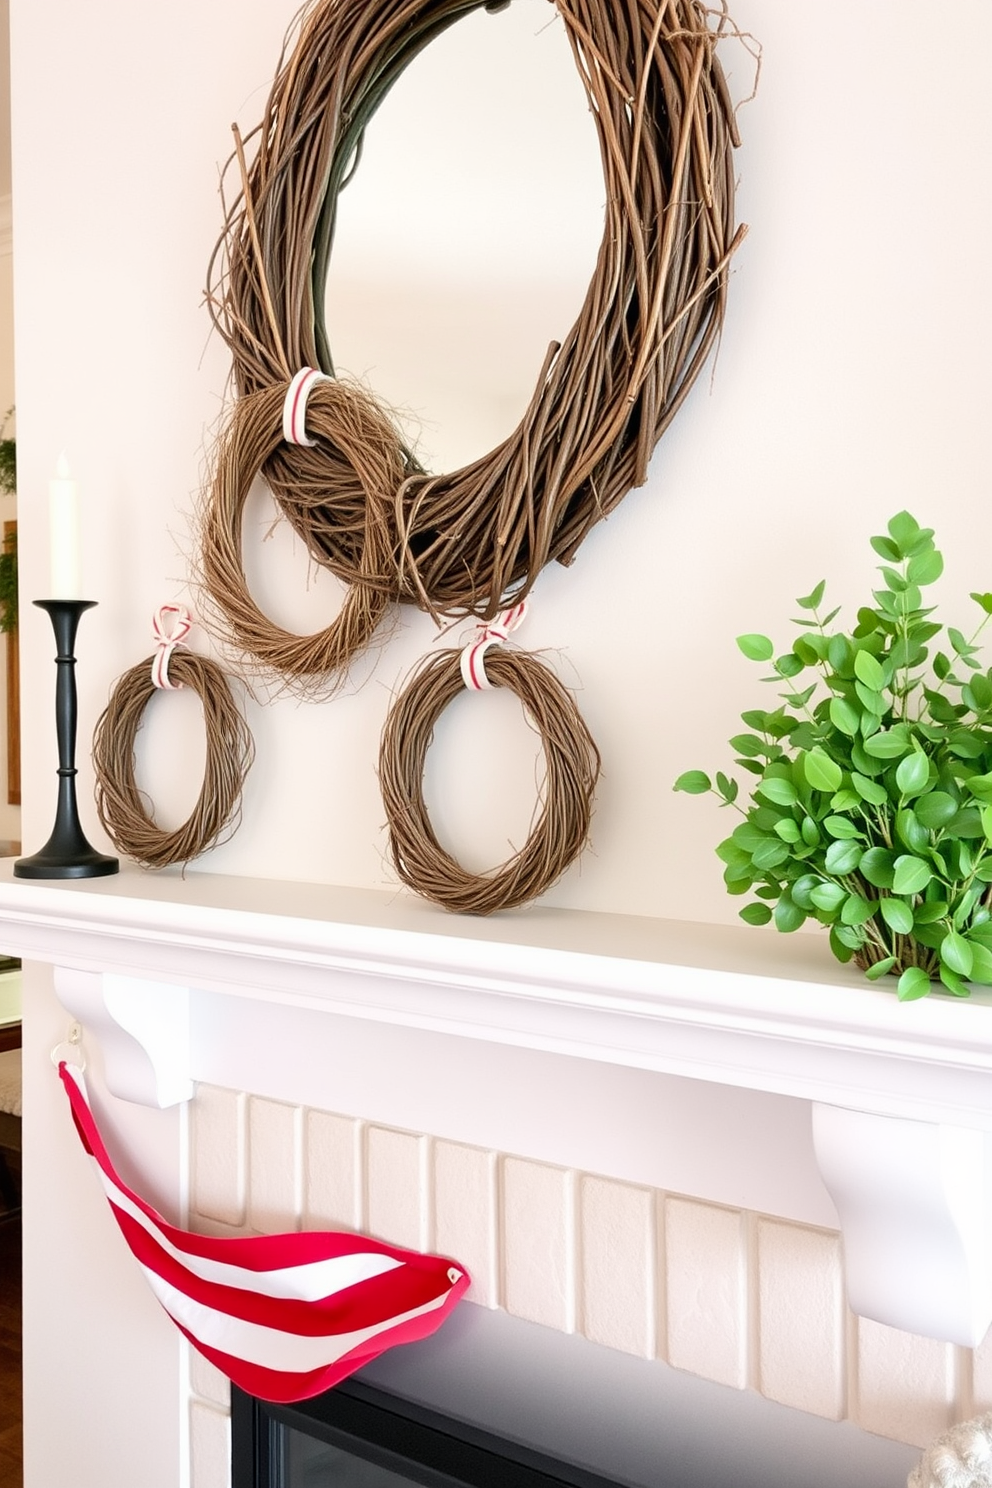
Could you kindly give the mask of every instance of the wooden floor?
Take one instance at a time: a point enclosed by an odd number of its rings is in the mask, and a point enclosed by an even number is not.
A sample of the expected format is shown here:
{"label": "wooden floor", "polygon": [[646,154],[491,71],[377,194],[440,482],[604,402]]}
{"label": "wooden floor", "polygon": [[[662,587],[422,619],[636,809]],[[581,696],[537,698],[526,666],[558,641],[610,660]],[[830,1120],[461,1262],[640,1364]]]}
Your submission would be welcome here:
{"label": "wooden floor", "polygon": [[0,1488],[23,1488],[22,1454],[21,1363],[21,1233],[19,1217],[7,1218],[0,1217]]}

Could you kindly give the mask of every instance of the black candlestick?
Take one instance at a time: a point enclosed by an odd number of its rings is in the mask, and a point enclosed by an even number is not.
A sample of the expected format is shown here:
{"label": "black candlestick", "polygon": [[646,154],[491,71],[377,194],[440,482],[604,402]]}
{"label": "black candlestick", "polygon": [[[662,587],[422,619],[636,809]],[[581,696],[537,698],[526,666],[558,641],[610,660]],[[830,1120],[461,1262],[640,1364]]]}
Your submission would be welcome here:
{"label": "black candlestick", "polygon": [[94,606],[96,601],[58,599],[34,601],[50,615],[57,645],[56,722],[59,763],[59,789],[55,824],[49,840],[37,854],[16,860],[13,870],[14,876],[37,879],[60,879],[110,875],[119,872],[118,858],[96,852],[84,835],[79,819],[76,796],[75,748],[77,723],[77,700],[74,646],[79,619],[85,610]]}

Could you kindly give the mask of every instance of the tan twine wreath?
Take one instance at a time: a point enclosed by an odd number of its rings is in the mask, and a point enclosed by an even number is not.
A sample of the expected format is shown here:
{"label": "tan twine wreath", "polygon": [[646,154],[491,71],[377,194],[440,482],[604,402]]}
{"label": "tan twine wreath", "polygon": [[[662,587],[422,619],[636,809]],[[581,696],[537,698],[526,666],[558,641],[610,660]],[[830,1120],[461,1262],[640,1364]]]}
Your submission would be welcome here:
{"label": "tan twine wreath", "polygon": [[212,660],[188,651],[174,651],[167,665],[172,686],[186,685],[198,694],[202,704],[206,736],[206,756],[203,782],[196,805],[185,823],[171,831],[162,830],[156,823],[135,781],[135,740],[149,700],[158,691],[151,678],[153,655],[120,676],[95,729],[92,754],[96,777],[96,803],[100,820],[117,849],[143,866],[153,868],[188,862],[231,835],[238,827],[243,783],[255,755],[252,737],[222,670]]}
{"label": "tan twine wreath", "polygon": [[423,793],[423,777],[427,753],[442,712],[464,688],[461,651],[448,649],[436,653],[420,668],[395,701],[382,734],[379,763],[380,784],[387,817],[392,861],[401,882],[450,911],[483,915],[517,906],[543,894],[583,851],[588,839],[593,795],[600,768],[600,754],[570,694],[545,664],[532,654],[498,647],[485,656],[485,670],[491,685],[509,688],[519,698],[542,741],[546,770],[530,835],[519,852],[488,874],[469,873],[441,846],[431,824]]}
{"label": "tan twine wreath", "polygon": [[[734,226],[732,148],[738,141],[734,113],[715,47],[730,23],[695,0],[648,0],[637,6],[617,6],[610,0],[555,0],[598,131],[606,191],[606,221],[596,266],[579,317],[562,342],[551,345],[518,429],[488,454],[449,474],[425,472],[371,394],[335,379],[314,386],[307,423],[314,447],[283,442],[279,417],[290,380],[304,366],[335,372],[324,321],[324,292],[339,192],[358,163],[364,129],[389,88],[424,45],[484,0],[319,0],[302,10],[289,34],[262,121],[250,136],[252,160],[235,130],[240,188],[211,261],[207,293],[212,317],[232,352],[237,408],[220,450],[203,526],[201,559],[205,592],[247,652],[291,681],[341,667],[366,643],[388,601],[412,602],[437,617],[470,614],[491,620],[509,599],[525,596],[550,559],[570,564],[586,534],[647,474],[649,456],[697,377],[723,322],[729,262],[746,229]],[[259,471],[312,556],[350,586],[345,616],[318,637],[290,637],[260,614],[247,593],[240,553],[240,515],[249,484]],[[369,431],[359,457],[357,429]]]}

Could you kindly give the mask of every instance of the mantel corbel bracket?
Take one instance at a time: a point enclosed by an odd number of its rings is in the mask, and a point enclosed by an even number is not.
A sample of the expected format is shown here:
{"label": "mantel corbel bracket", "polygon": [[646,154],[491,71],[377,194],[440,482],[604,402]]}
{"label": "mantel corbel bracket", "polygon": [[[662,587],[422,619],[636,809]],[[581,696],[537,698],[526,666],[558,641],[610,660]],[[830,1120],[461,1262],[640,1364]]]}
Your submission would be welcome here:
{"label": "mantel corbel bracket", "polygon": [[191,1099],[194,1085],[190,1076],[190,993],[188,988],[119,974],[88,972],[57,966],[54,971],[55,991],[61,1003],[99,1044],[102,1052],[106,1086],[110,1093],[125,1100],[163,1109]]}
{"label": "mantel corbel bracket", "polygon": [[992,1133],[980,1129],[893,1117],[813,1102],[814,1147],[820,1172],[838,1211],[844,1240],[846,1288],[851,1309],[857,1314],[917,1334],[976,1348],[992,1324]]}

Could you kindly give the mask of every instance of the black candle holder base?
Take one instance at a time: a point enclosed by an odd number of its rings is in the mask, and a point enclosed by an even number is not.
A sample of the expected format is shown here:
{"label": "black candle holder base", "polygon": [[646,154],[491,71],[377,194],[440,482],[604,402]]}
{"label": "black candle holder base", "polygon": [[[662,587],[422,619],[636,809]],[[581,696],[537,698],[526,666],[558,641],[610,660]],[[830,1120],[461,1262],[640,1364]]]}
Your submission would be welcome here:
{"label": "black candle holder base", "polygon": [[112,875],[119,872],[119,860],[115,857],[99,853],[91,847],[75,856],[68,857],[59,850],[53,849],[52,838],[39,853],[16,860],[13,870],[14,877],[34,879],[69,879]]}
{"label": "black candle holder base", "polygon": [[57,643],[56,720],[59,760],[59,789],[55,824],[49,840],[38,853],[16,860],[13,869],[14,877],[36,879],[72,879],[113,875],[119,871],[119,859],[96,851],[88,842],[79,821],[75,785],[75,752],[77,709],[74,644],[80,615],[96,602],[81,600],[45,600],[34,602],[47,611],[51,619]]}

